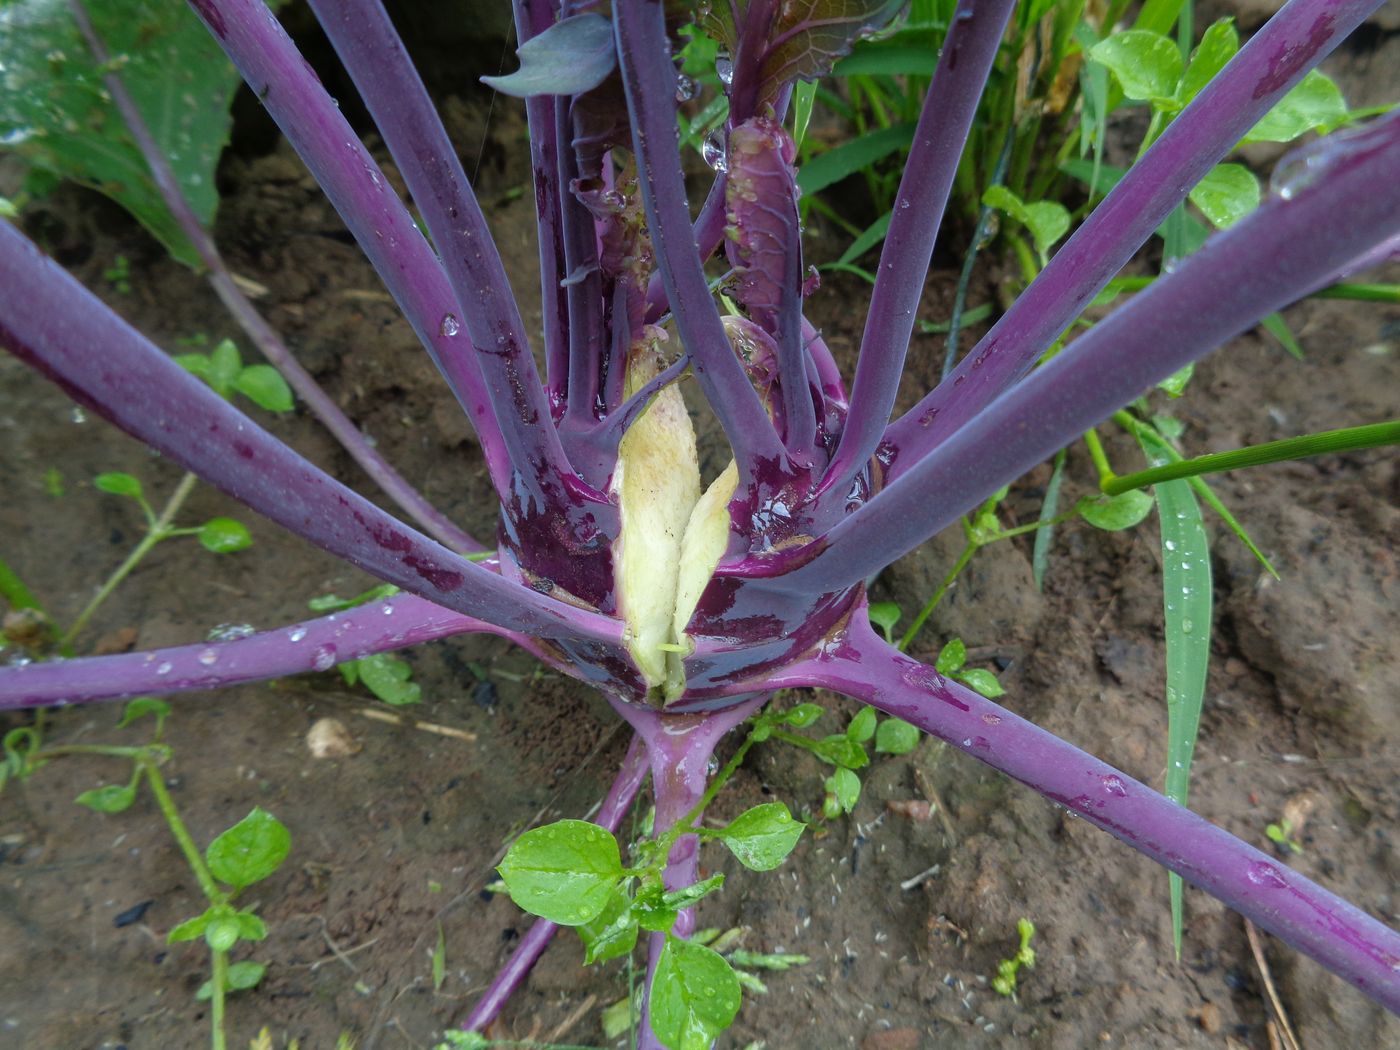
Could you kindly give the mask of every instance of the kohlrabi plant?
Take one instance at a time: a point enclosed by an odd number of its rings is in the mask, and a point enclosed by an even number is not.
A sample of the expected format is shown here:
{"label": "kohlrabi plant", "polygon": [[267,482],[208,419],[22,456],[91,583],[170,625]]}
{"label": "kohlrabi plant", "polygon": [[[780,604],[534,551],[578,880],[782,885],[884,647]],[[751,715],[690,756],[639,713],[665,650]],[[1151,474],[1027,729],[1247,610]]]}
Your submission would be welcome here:
{"label": "kohlrabi plant", "polygon": [[[959,366],[906,413],[891,419],[930,256],[964,143],[1013,7],[1011,0],[961,0],[949,28],[894,199],[853,378],[844,376],[803,309],[815,289],[802,260],[794,142],[784,126],[794,83],[821,75],[862,34],[888,21],[899,0],[750,0],[726,4],[617,0],[609,7],[517,0],[521,69],[494,85],[526,98],[539,229],[543,331],[527,331],[471,185],[387,16],[374,0],[312,0],[311,4],[373,117],[411,196],[421,228],[262,0],[191,0],[194,8],[307,163],[404,312],[475,428],[501,505],[497,536],[448,548],[381,510],[299,457],[134,331],[7,223],[0,227],[0,342],[96,412],[270,519],[403,590],[390,597],[236,640],[0,669],[0,706],[9,709],[193,690],[309,671],[451,634],[492,631],[601,691],[637,736],[598,820],[527,832],[502,867],[515,898],[543,916],[469,1022],[487,1024],[561,922],[587,927],[595,945],[646,931],[651,955],[640,1046],[705,1047],[738,1008],[738,984],[716,952],[692,941],[700,838],[718,838],[753,868],[779,863],[802,829],[784,810],[756,807],[721,829],[699,824],[712,790],[706,767],[718,741],[784,687],[823,687],[858,699],[988,763],[1211,893],[1393,1010],[1400,1010],[1400,934],[1125,773],[1039,728],[883,639],[867,613],[864,581],[1149,389],[1276,309],[1389,252],[1400,229],[1400,118],[1332,135],[1281,164],[1271,197],[1033,370],[1036,363],[1206,173],[1379,4],[1374,0],[1291,0],[1173,119]],[[683,23],[717,42],[728,109],[710,193],[693,218],[678,151],[676,48]],[[681,378],[713,409],[733,458],[715,478],[702,477]],[[654,835],[626,861],[610,834],[648,771],[655,800]],[[749,739],[779,727],[777,712],[753,721]]]}

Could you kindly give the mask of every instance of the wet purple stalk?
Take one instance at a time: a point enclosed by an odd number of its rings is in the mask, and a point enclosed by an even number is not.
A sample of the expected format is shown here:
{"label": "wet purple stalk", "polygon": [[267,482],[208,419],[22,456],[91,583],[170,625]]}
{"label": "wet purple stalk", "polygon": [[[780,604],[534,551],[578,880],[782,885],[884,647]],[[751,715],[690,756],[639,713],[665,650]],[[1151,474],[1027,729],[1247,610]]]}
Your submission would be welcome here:
{"label": "wet purple stalk", "polygon": [[1310,956],[1394,1012],[1400,1012],[1400,935],[1368,914],[1131,777],[901,653],[878,638],[862,610],[853,616],[848,631],[809,664],[809,684],[838,691],[907,721],[1024,784],[1169,869]]}
{"label": "wet purple stalk", "polygon": [[[557,924],[540,918],[532,926],[460,1027],[469,1031],[482,1031],[494,1021],[509,998],[527,978],[529,973],[548,945],[558,928]],[[648,775],[647,748],[640,735],[634,735],[615,779],[593,819],[595,823],[615,835]]]}

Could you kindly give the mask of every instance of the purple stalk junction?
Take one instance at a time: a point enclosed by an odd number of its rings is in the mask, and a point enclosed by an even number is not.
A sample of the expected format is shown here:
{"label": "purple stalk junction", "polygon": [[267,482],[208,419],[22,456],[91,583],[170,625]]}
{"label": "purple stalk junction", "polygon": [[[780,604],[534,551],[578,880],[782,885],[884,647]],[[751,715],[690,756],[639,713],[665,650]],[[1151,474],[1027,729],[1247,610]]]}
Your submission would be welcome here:
{"label": "purple stalk junction", "polygon": [[[232,641],[0,668],[0,710],[174,692],[327,669],[337,662],[454,634],[494,631],[601,691],[637,735],[596,822],[613,830],[650,771],[660,833],[702,798],[716,744],[782,687],[830,688],[902,718],[1005,773],[1204,889],[1400,1013],[1400,934],[1165,797],[880,642],[868,626],[863,582],[1161,380],[1362,260],[1390,253],[1400,230],[1400,116],[1324,138],[1288,198],[1273,198],[1032,372],[1034,362],[1247,130],[1379,5],[1375,0],[1291,0],[1172,123],[949,378],[903,417],[891,420],[917,306],[954,174],[1013,6],[1010,0],[962,0],[947,33],[882,254],[851,392],[806,316],[792,142],[780,123],[794,78],[824,71],[801,63],[847,46],[866,25],[858,16],[836,44],[817,4],[715,5],[706,28],[728,37],[736,68],[727,165],[693,218],[677,147],[675,27],[656,0],[613,0],[616,70],[588,91],[527,99],[545,317],[542,333],[528,333],[474,192],[392,23],[376,0],[312,0],[312,6],[373,117],[423,220],[426,236],[262,0],[189,0],[330,197],[474,425],[501,504],[496,557],[478,563],[458,553],[479,546],[382,471],[373,476],[448,547],[396,519],[306,462],[187,373],[43,255],[10,223],[0,223],[0,343],[98,414],[283,527],[407,592],[383,602]],[[688,373],[724,428],[737,476],[711,564],[662,655],[664,682],[639,654],[638,595],[624,590],[632,513],[626,483],[645,466],[628,443]],[[481,1029],[523,979],[554,929],[538,922],[466,1023]],[[515,0],[520,39],[546,33],[572,6]],[[742,318],[722,317],[706,265],[723,244]],[[682,836],[666,863],[670,889],[694,883],[698,841]],[[642,1047],[661,1046],[643,1023]],[[650,973],[664,937],[652,936]],[[694,929],[686,910],[675,932]]]}

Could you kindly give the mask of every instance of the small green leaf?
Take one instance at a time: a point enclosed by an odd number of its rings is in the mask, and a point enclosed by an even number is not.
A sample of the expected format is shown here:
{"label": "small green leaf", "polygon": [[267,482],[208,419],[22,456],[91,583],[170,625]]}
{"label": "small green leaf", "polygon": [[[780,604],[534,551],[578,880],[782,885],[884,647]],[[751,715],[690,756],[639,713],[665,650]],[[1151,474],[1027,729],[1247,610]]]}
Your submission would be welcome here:
{"label": "small green leaf", "polygon": [[[241,961],[228,966],[225,987],[226,993],[252,989],[260,983],[266,971],[266,964],[250,961]],[[205,981],[197,991],[196,996],[197,1001],[208,1001],[212,996],[212,981]]]}
{"label": "small green leaf", "polygon": [[432,957],[432,976],[434,991],[440,990],[445,980],[445,938],[442,926],[439,921],[437,928],[437,938]]}
{"label": "small green leaf", "polygon": [[650,1024],[653,1032],[667,1050],[708,1050],[716,1037],[731,1024],[738,1011],[742,997],[740,985],[729,963],[711,949],[677,939],[668,935],[655,970],[650,999]]}
{"label": "small green leaf", "polygon": [[1067,209],[1055,202],[1041,201],[1027,204],[1004,186],[997,185],[989,188],[983,195],[983,203],[1000,210],[1017,220],[1031,232],[1038,253],[1044,257],[1055,243],[1065,235],[1070,225],[1070,215]]}
{"label": "small green leaf", "polygon": [[228,397],[238,376],[243,368],[241,356],[235,343],[229,339],[223,339],[214,349],[211,354],[209,367],[204,377],[213,389],[222,396]]}
{"label": "small green leaf", "polygon": [[797,728],[804,728],[816,722],[824,712],[824,708],[814,703],[800,703],[784,714],[783,719],[788,725]]}
{"label": "small green leaf", "polygon": [[401,706],[417,703],[421,697],[421,687],[416,683],[411,682],[412,667],[404,660],[389,653],[378,653],[357,660],[358,676],[376,697],[394,706]]}
{"label": "small green leaf", "polygon": [[1218,165],[1209,171],[1190,192],[1189,198],[1216,228],[1226,228],[1257,208],[1260,201],[1260,187],[1257,178],[1244,165],[1228,163]]}
{"label": "small green leaf", "polygon": [[210,908],[200,915],[182,922],[178,924],[170,930],[167,936],[167,943],[175,943],[194,940],[200,937],[211,922],[217,915],[214,908]]}
{"label": "small green leaf", "polygon": [[1190,363],[1157,384],[1158,388],[1166,392],[1169,397],[1176,398],[1182,395],[1194,372],[1194,363]]}
{"label": "small green leaf", "polygon": [[246,526],[233,518],[217,517],[204,523],[197,534],[200,544],[207,550],[214,553],[230,553],[245,549],[252,545],[253,541],[250,533]]}
{"label": "small green leaf", "polygon": [[206,857],[211,873],[218,879],[237,888],[242,888],[267,878],[280,866],[290,850],[291,838],[288,829],[271,814],[256,806],[247,816],[216,838],[206,850]]}
{"label": "small green leaf", "polygon": [[372,601],[390,597],[399,593],[400,589],[393,584],[381,584],[351,598],[343,599],[334,594],[317,596],[308,601],[308,606],[312,611],[323,612],[337,611],[354,607]]}
{"label": "small green leaf", "polygon": [[174,355],[173,360],[189,373],[207,382],[210,371],[210,360],[208,356],[197,353]]}
{"label": "small green leaf", "polygon": [[135,784],[107,785],[81,793],[74,801],[98,812],[108,814],[124,812],[134,803],[136,792]]}
{"label": "small green leaf", "polygon": [[1239,48],[1238,34],[1234,26],[1233,19],[1228,17],[1220,19],[1207,28],[1195,50],[1177,89],[1176,99],[1183,107],[1192,101],[1236,53]]}
{"label": "small green leaf", "polygon": [[234,389],[265,410],[277,412],[291,411],[294,406],[292,393],[285,379],[273,366],[265,364],[255,364],[241,369],[233,383]]}
{"label": "small green leaf", "polygon": [[958,673],[956,677],[983,696],[990,699],[994,699],[1004,695],[1005,691],[993,673],[984,669],[968,669]]}
{"label": "small green leaf", "polygon": [[1080,515],[1090,524],[1106,531],[1118,531],[1133,527],[1151,513],[1154,503],[1153,497],[1142,490],[1131,490],[1117,496],[1105,499],[1083,501],[1079,508]]}
{"label": "small green leaf", "polygon": [[798,841],[806,825],[793,819],[786,805],[780,801],[755,806],[743,813],[715,834],[745,867],[757,871],[771,870],[781,865]]}
{"label": "small green leaf", "polygon": [[623,873],[617,841],[612,834],[587,821],[564,820],[524,833],[511,845],[498,869],[512,898],[523,910],[562,925],[577,926],[596,918],[607,905]]}
{"label": "small green leaf", "polygon": [[858,801],[861,789],[859,777],[848,769],[838,768],[825,781],[826,790],[832,794],[841,810],[846,813],[850,813]]}
{"label": "small green leaf", "polygon": [[935,662],[935,668],[940,674],[949,675],[956,673],[965,665],[967,657],[965,644],[960,638],[953,638],[943,646]]}
{"label": "small green leaf", "polygon": [[206,927],[204,931],[204,938],[209,947],[215,951],[228,951],[239,941],[240,926],[235,920],[228,918],[214,918]]}
{"label": "small green leaf", "polygon": [[155,717],[157,725],[156,735],[159,735],[164,721],[173,710],[168,702],[154,697],[137,697],[128,702],[124,707],[122,716],[117,728],[125,728],[141,718],[149,715]]}
{"label": "small green leaf", "polygon": [[93,483],[94,487],[106,493],[138,499],[143,496],[142,486],[138,479],[129,474],[118,472],[109,472],[101,474],[94,478]]}
{"label": "small green leaf", "polygon": [[844,735],[834,734],[813,743],[810,749],[819,758],[834,765],[848,769],[858,769],[868,765],[868,756],[862,746]]}
{"label": "small green leaf", "polygon": [[875,750],[880,753],[899,755],[910,753],[918,746],[921,731],[909,723],[897,718],[888,718],[880,723],[876,735]]}
{"label": "small green leaf", "polygon": [[585,948],[585,964],[593,964],[629,954],[635,946],[638,934],[638,924],[636,918],[631,914],[630,901],[624,888],[619,883],[614,890],[603,910],[591,920],[578,926],[577,930]]}
{"label": "small green leaf", "polygon": [[893,642],[892,632],[901,618],[901,608],[894,602],[876,602],[870,604],[868,608],[868,615],[871,622],[882,630],[887,641]]}
{"label": "small green leaf", "polygon": [[1098,43],[1089,51],[1089,57],[1110,69],[1119,82],[1126,97],[1139,101],[1166,100],[1174,95],[1183,71],[1182,54],[1176,43],[1165,36],[1148,30],[1126,30]]}
{"label": "small green leaf", "polygon": [[849,740],[860,743],[867,741],[874,735],[877,718],[876,710],[872,707],[866,706],[853,717],[846,730],[846,735]]}
{"label": "small green leaf", "polygon": [[1332,80],[1317,70],[1312,70],[1271,109],[1245,137],[1244,143],[1263,142],[1288,142],[1315,128],[1328,127],[1341,121],[1346,116],[1346,104],[1340,90]]}
{"label": "small green leaf", "polygon": [[257,941],[265,939],[267,935],[266,925],[262,919],[251,911],[244,910],[236,913],[233,918],[240,939]]}

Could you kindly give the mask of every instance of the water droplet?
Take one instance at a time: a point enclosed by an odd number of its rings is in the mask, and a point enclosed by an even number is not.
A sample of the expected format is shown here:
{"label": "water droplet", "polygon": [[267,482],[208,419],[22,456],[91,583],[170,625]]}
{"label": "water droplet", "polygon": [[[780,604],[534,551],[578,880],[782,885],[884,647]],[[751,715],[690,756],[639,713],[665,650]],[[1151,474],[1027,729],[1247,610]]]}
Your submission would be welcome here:
{"label": "water droplet", "polygon": [[730,55],[727,51],[722,49],[716,54],[715,67],[716,75],[722,84],[727,88],[732,84],[734,73],[733,63]]}
{"label": "water droplet", "polygon": [[676,80],[676,99],[679,103],[688,101],[694,97],[696,92],[696,85],[694,80],[682,73],[678,73]]}
{"label": "water droplet", "polygon": [[1278,869],[1271,864],[1262,861],[1251,864],[1246,870],[1246,876],[1251,883],[1268,888],[1285,888],[1288,884]]}
{"label": "water droplet", "polygon": [[298,626],[289,630],[287,634],[288,639],[294,643],[301,641],[306,637],[307,632],[307,628],[303,626]]}
{"label": "water droplet", "polygon": [[88,420],[82,408],[76,406],[71,409],[70,415],[71,421],[75,424],[83,424]]}
{"label": "water droplet", "polygon": [[163,662],[156,667],[155,672],[158,676],[164,676],[169,674],[173,670],[173,665],[169,662]]}
{"label": "water droplet", "polygon": [[458,334],[460,330],[460,324],[455,315],[448,314],[443,317],[439,330],[444,337],[452,337]]}
{"label": "water droplet", "polygon": [[1176,548],[1176,544],[1171,540],[1167,540],[1163,542],[1165,547],[1168,551],[1174,551]]}
{"label": "water droplet", "polygon": [[1002,718],[999,715],[988,713],[982,715],[982,720],[989,725],[998,725],[1002,722]]}
{"label": "water droplet", "polygon": [[394,612],[394,606],[388,603],[384,603],[381,607],[381,613],[386,616],[391,616]]}
{"label": "water droplet", "polygon": [[1127,790],[1121,778],[1115,775],[1110,774],[1101,778],[1102,785],[1106,793],[1118,797],[1127,797]]}
{"label": "water droplet", "polygon": [[207,636],[210,641],[232,641],[250,636],[255,633],[255,628],[248,624],[220,624],[211,630]]}
{"label": "water droplet", "polygon": [[210,648],[201,651],[198,655],[197,659],[200,664],[204,666],[213,666],[219,660],[219,654],[217,650]]}
{"label": "water droplet", "polygon": [[327,671],[336,663],[336,646],[329,644],[324,644],[316,648],[313,653],[312,668],[317,671]]}
{"label": "water droplet", "polygon": [[965,738],[962,742],[962,746],[965,748],[970,748],[973,742],[971,738]]}
{"label": "water droplet", "polygon": [[716,130],[706,136],[702,144],[702,158],[711,169],[718,172],[728,172],[728,161],[724,146],[723,132]]}
{"label": "water droplet", "polygon": [[911,202],[906,198],[901,198],[899,201],[899,208],[902,210],[907,210],[911,206]]}
{"label": "water droplet", "polygon": [[1192,633],[1194,629],[1194,624],[1192,620],[1188,619],[1184,619],[1182,622],[1182,629],[1183,633],[1188,634]]}

